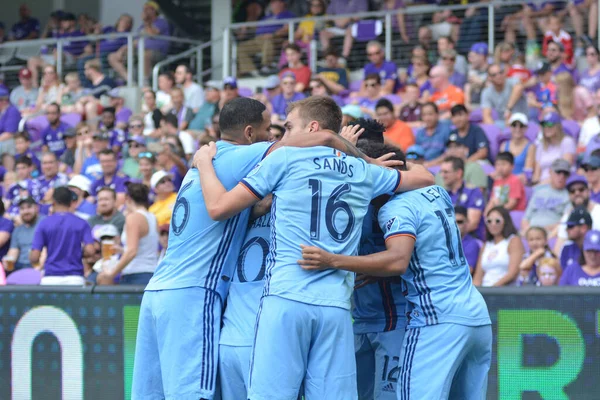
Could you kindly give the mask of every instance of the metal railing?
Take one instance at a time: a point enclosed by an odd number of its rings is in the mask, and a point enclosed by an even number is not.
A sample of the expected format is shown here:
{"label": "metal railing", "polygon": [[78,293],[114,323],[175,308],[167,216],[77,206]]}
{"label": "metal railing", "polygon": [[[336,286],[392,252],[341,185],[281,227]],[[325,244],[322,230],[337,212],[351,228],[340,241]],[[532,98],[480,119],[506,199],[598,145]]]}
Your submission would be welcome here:
{"label": "metal railing", "polygon": [[[347,18],[360,19],[379,19],[384,21],[384,34],[383,43],[386,60],[392,60],[393,46],[393,22],[392,18],[399,14],[416,17],[417,21],[422,15],[448,10],[454,11],[465,10],[472,8],[479,9],[487,9],[487,43],[491,53],[495,46],[495,37],[500,27],[496,25],[496,15],[503,16],[508,7],[523,6],[526,2],[513,0],[503,1],[494,0],[488,3],[475,3],[463,5],[440,6],[424,5],[416,5],[401,9],[338,15],[327,15],[323,16],[259,21],[255,22],[233,23],[223,29],[223,76],[235,75],[237,58],[237,43],[234,39],[233,31],[240,28],[253,28],[272,25],[287,25],[288,33],[287,38],[288,42],[293,43],[295,29],[300,22],[307,21],[324,22]],[[317,47],[316,42],[319,38],[314,38],[308,49],[310,56],[310,64],[314,65],[317,53]],[[596,34],[597,43],[600,44],[600,28]],[[600,6],[598,12],[600,20]]]}
{"label": "metal railing", "polygon": [[[64,45],[76,42],[92,42],[105,39],[127,38],[127,57],[126,57],[128,77],[128,85],[133,85],[134,81],[134,43],[137,39],[137,85],[143,86],[145,77],[144,74],[144,64],[145,40],[149,38],[153,39],[162,40],[172,43],[179,43],[199,46],[202,42],[198,40],[169,36],[157,35],[149,35],[145,33],[131,32],[125,32],[121,33],[115,33],[95,35],[90,35],[77,37],[25,40],[3,43],[0,47],[2,49],[15,49],[13,57],[26,60],[31,57],[38,55],[44,46],[48,47],[51,46],[55,48],[57,53],[56,62],[57,75],[62,76],[64,67],[63,62]],[[13,66],[1,67],[0,71],[5,70],[14,70]]]}

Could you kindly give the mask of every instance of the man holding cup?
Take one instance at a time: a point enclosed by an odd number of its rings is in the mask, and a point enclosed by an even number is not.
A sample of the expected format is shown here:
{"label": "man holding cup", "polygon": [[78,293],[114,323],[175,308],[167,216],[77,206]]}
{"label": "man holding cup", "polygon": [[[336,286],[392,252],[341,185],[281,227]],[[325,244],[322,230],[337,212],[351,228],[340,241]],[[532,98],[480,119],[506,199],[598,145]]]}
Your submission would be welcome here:
{"label": "man holding cup", "polygon": [[12,234],[9,251],[2,261],[4,266],[7,271],[17,270],[25,268],[31,268],[32,266],[29,260],[29,253],[31,249],[34,233],[39,223],[44,218],[39,213],[39,207],[34,198],[30,196],[20,200],[18,204],[20,218],[23,223],[15,228]]}

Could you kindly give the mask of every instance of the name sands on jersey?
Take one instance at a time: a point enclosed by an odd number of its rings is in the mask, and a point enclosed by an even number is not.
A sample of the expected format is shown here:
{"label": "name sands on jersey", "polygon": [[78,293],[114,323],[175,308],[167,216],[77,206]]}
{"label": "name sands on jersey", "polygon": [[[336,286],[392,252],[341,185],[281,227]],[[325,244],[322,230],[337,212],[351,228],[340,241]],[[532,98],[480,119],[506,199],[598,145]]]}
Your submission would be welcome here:
{"label": "name sands on jersey", "polygon": [[313,159],[313,162],[316,170],[329,170],[337,172],[343,175],[346,175],[350,178],[354,176],[353,165],[348,165],[344,159],[345,155],[343,158],[336,158],[332,159],[326,158],[322,159],[317,157]]}

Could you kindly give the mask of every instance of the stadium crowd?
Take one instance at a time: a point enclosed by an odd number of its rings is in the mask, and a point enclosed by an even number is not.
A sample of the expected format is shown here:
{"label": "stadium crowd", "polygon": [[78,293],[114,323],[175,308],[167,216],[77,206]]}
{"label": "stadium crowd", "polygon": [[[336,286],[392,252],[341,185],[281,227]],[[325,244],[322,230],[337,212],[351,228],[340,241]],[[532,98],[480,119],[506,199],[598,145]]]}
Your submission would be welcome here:
{"label": "stadium crowd", "polygon": [[[146,283],[166,250],[171,215],[182,180],[199,145],[219,139],[219,109],[236,97],[251,96],[266,105],[271,114],[271,140],[284,137],[287,106],[308,96],[331,96],[342,109],[344,125],[379,120],[385,141],[403,150],[408,160],[425,165],[452,197],[474,283],[483,286],[522,285],[559,285],[600,286],[600,90],[600,54],[592,39],[597,31],[597,0],[574,3],[533,3],[504,10],[496,18],[505,40],[491,50],[485,42],[485,33],[473,29],[481,21],[487,22],[487,8],[435,12],[415,22],[415,15],[398,13],[392,25],[406,52],[399,64],[385,58],[384,46],[375,39],[362,44],[356,38],[356,19],[333,19],[330,24],[307,20],[295,26],[294,43],[287,42],[287,26],[283,20],[299,15],[322,16],[374,10],[395,10],[410,6],[401,1],[237,1],[234,16],[235,22],[276,20],[276,24],[238,30],[238,77],[227,77],[221,82],[195,82],[193,70],[185,63],[160,72],[157,92],[144,87],[141,110],[129,110],[124,94],[127,75],[125,39],[74,42],[64,49],[64,64],[72,69],[64,76],[56,75],[56,49],[44,48],[39,56],[30,58],[18,74],[19,86],[0,85],[0,119],[1,187],[0,254],[6,275],[28,268],[44,271],[42,284],[117,283]],[[132,31],[135,19],[123,14],[114,26],[102,27],[87,16],[55,11],[44,30],[25,4],[20,8],[20,21],[7,31],[0,23],[0,41],[45,38],[82,37],[87,34]],[[145,3],[139,32],[166,35],[172,30],[153,1]],[[146,77],[154,64],[168,53],[168,42],[146,39]],[[358,81],[348,68],[358,53],[368,60]],[[309,45],[314,39],[319,47],[316,71],[308,68]],[[242,77],[262,77],[262,86],[255,91],[243,87]],[[438,5],[452,5],[453,1],[438,1]]]}

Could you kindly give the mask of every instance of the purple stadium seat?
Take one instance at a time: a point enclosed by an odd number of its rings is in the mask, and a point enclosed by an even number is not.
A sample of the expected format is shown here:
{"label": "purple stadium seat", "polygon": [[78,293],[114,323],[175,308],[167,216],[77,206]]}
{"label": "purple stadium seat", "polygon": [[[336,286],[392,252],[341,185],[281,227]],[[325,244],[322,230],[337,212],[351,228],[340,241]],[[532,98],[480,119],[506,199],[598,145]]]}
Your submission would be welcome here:
{"label": "purple stadium seat", "polygon": [[537,140],[538,134],[541,128],[540,125],[535,122],[531,121],[530,121],[526,132],[525,135],[530,141],[534,142]]}
{"label": "purple stadium seat", "polygon": [[437,165],[439,166],[433,166],[428,168],[429,171],[434,175],[435,175],[440,171],[441,167],[441,166]]}
{"label": "purple stadium seat", "polygon": [[18,270],[10,274],[6,279],[7,285],[39,285],[41,280],[41,272],[32,268],[26,268],[24,269]]}
{"label": "purple stadium seat", "polygon": [[401,104],[402,100],[400,96],[395,94],[391,94],[384,96],[384,97],[389,100],[392,104],[397,105]]}
{"label": "purple stadium seat", "polygon": [[[475,109],[470,113],[469,120],[472,123],[476,123],[478,124],[483,122],[483,118],[482,109],[480,108],[476,108],[478,109]],[[498,116],[496,111],[492,109],[492,117],[495,121],[498,117]]]}
{"label": "purple stadium seat", "polygon": [[525,212],[523,211],[510,211],[510,214],[514,225],[517,230],[520,230],[521,226],[521,222],[524,216]]}
{"label": "purple stadium seat", "polygon": [[254,94],[253,90],[247,87],[239,87],[239,88],[238,92],[241,97],[250,97]]}
{"label": "purple stadium seat", "polygon": [[548,245],[550,249],[554,249],[557,239],[556,235],[555,237],[550,238],[548,241]]}
{"label": "purple stadium seat", "polygon": [[521,240],[524,247],[525,253],[526,255],[529,251],[529,246],[527,241],[525,237],[523,236],[521,236]]}
{"label": "purple stadium seat", "polygon": [[76,113],[66,113],[61,116],[61,121],[71,126],[72,127],[74,127],[81,122],[82,118],[80,114]]}
{"label": "purple stadium seat", "polygon": [[502,134],[502,130],[497,125],[489,124],[480,124],[480,128],[481,127],[485,133],[488,139],[490,147],[490,153],[489,158],[493,163],[497,154],[499,150],[499,139]]}
{"label": "purple stadium seat", "polygon": [[357,22],[352,25],[352,35],[357,41],[362,42],[373,40],[383,33],[383,25],[382,21],[378,20],[362,20]]}
{"label": "purple stadium seat", "polygon": [[533,188],[530,186],[525,186],[525,190],[526,200],[528,203],[531,198],[533,193]]}
{"label": "purple stadium seat", "polygon": [[576,142],[578,140],[581,127],[580,127],[579,123],[573,120],[563,120],[562,122],[562,126],[565,133],[573,137]]}
{"label": "purple stadium seat", "polygon": [[493,165],[486,162],[482,163],[480,163],[481,166],[486,175],[488,175],[492,174],[495,170],[494,166]]}
{"label": "purple stadium seat", "polygon": [[356,92],[360,91],[362,85],[362,81],[351,81],[349,85],[349,88],[350,92]]}

